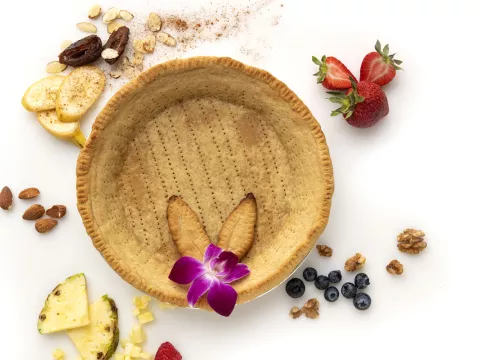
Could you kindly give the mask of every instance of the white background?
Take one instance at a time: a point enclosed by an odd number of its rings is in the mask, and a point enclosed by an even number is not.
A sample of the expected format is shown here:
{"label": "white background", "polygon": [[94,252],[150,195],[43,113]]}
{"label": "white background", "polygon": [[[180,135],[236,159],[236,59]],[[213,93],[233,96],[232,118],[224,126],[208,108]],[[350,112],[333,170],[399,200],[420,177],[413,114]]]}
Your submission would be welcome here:
{"label": "white background", "polygon": [[[312,252],[305,265],[315,266],[321,274],[342,267],[346,258],[359,251],[367,257],[366,270],[373,284],[367,289],[373,300],[371,310],[361,313],[343,298],[330,305],[310,283],[305,296],[297,301],[286,296],[283,286],[253,302],[239,307],[228,320],[209,313],[187,310],[161,311],[153,305],[157,321],[145,327],[149,338],[145,349],[153,353],[161,342],[172,341],[187,359],[316,359],[320,358],[429,359],[442,355],[471,360],[478,357],[479,289],[479,155],[479,35],[480,4],[476,1],[396,1],[272,1],[246,21],[246,29],[214,43],[208,41],[189,52],[151,59],[156,63],[175,56],[226,55],[270,71],[300,96],[318,119],[326,135],[334,165],[336,186],[329,226],[318,242],[332,245],[335,255],[327,260]],[[2,359],[50,359],[52,350],[61,346],[72,360],[78,355],[64,334],[41,336],[36,331],[37,316],[48,293],[56,284],[73,273],[86,273],[92,301],[107,292],[119,304],[121,336],[126,337],[133,321],[131,299],[138,292],[115,274],[92,246],[75,207],[75,170],[78,148],[49,136],[20,105],[21,94],[34,81],[44,76],[45,64],[56,57],[61,41],[82,37],[74,24],[85,21],[90,2],[45,0],[41,1],[12,1],[2,11],[1,101],[0,186],[9,185],[16,194],[25,187],[36,186],[42,191],[39,201],[46,206],[58,203],[67,205],[69,213],[52,233],[42,236],[35,232],[33,224],[20,219],[27,204],[18,200],[10,212],[0,211],[0,292]],[[342,119],[329,117],[332,106],[315,80],[311,55],[337,55],[357,76],[363,56],[372,50],[377,38],[388,43],[406,68],[385,90],[390,102],[390,115],[373,129],[359,130],[348,126]],[[131,11],[140,19],[148,12],[194,11],[201,2],[207,10],[215,8],[221,1],[103,1],[102,6],[107,9],[113,4]],[[396,251],[396,235],[406,227],[422,228],[427,234],[428,249],[418,256],[407,256]],[[289,309],[316,295],[321,301],[321,318],[290,320]],[[95,115],[121,82],[113,85],[81,125],[87,135]],[[385,272],[385,265],[395,257],[405,265],[405,275],[396,278]]]}

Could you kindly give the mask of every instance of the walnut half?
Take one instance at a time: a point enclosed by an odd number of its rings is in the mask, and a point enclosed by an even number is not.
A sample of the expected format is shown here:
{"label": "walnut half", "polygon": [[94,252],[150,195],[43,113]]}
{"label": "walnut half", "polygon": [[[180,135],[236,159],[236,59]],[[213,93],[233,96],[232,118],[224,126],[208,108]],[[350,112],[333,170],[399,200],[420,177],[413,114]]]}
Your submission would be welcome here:
{"label": "walnut half", "polygon": [[329,247],[326,245],[317,245],[316,247],[319,254],[321,256],[327,257],[331,257],[333,252],[333,250]]}
{"label": "walnut half", "polygon": [[351,272],[355,271],[362,267],[366,263],[366,259],[362,254],[358,253],[356,253],[356,255],[348,259],[347,260],[344,267],[346,271]]}
{"label": "walnut half", "polygon": [[295,306],[295,307],[292,308],[289,315],[294,319],[295,319],[299,318],[302,314],[302,312],[299,308]]}
{"label": "walnut half", "polygon": [[306,302],[301,311],[305,314],[306,317],[311,319],[315,319],[319,317],[319,306],[320,306],[319,302],[316,298],[312,298]]}
{"label": "walnut half", "polygon": [[425,233],[421,230],[409,229],[405,229],[402,233],[398,235],[397,239],[398,243],[397,246],[400,251],[404,253],[411,254],[418,254],[426,248],[428,244],[424,240]]}
{"label": "walnut half", "polygon": [[401,275],[403,272],[403,265],[397,260],[393,260],[387,265],[386,269],[390,274],[397,275]]}

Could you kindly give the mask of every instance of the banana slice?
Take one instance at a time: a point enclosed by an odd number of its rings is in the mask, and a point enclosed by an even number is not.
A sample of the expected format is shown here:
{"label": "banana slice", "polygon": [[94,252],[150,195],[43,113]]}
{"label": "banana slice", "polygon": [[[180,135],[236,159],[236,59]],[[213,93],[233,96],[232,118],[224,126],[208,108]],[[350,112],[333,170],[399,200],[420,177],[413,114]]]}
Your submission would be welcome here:
{"label": "banana slice", "polygon": [[65,76],[54,75],[42,79],[36,82],[27,89],[22,99],[22,104],[25,109],[29,111],[35,112],[55,109],[56,105],[56,98],[58,90],[66,78]]}
{"label": "banana slice", "polygon": [[99,98],[105,87],[105,75],[101,70],[93,66],[84,66],[76,69],[69,74],[59,89],[57,94],[56,107],[57,115],[60,121],[65,122],[78,122],[81,118],[95,102]]}
{"label": "banana slice", "polygon": [[69,123],[64,123],[59,120],[57,115],[56,110],[49,110],[36,113],[38,121],[46,131],[55,136],[62,139],[66,139],[71,141],[78,146],[82,148],[85,142],[85,138],[81,132],[79,122]]}

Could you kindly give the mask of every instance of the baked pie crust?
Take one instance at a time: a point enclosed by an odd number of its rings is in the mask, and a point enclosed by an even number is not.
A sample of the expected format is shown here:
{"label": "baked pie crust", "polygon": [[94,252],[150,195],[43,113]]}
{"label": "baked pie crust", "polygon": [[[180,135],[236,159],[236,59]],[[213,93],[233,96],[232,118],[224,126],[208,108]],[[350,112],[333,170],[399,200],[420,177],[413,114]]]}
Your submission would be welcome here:
{"label": "baked pie crust", "polygon": [[[327,224],[334,187],[332,166],[325,138],[318,123],[304,104],[287,86],[265,71],[245,65],[229,58],[197,57],[170,61],[150,68],[125,86],[112,97],[96,119],[90,136],[78,159],[77,168],[77,187],[78,209],[94,245],[114,270],[129,283],[161,301],[187,307],[186,292],[188,287],[175,284],[168,279],[169,272],[180,255],[170,235],[166,215],[168,200],[172,195],[181,196],[198,216],[212,242],[216,243],[221,226],[246,193],[254,193],[257,202],[258,214],[255,237],[251,248],[242,261],[252,270],[249,276],[233,284],[239,296],[238,303],[250,301],[275,287],[287,278],[309,253]],[[200,301],[198,307],[209,308],[205,301]]]}

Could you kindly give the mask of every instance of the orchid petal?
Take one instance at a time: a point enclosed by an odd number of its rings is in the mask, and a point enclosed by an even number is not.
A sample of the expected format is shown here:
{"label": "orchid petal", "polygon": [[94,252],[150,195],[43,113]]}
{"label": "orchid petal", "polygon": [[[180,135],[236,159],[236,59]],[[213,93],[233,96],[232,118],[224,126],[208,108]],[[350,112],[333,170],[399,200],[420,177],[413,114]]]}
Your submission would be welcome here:
{"label": "orchid petal", "polygon": [[182,257],[175,263],[169,275],[169,279],[173,281],[178,284],[189,284],[197,278],[206,273],[206,269],[203,263],[196,259],[191,257]]}
{"label": "orchid petal", "polygon": [[243,264],[237,264],[233,270],[222,278],[220,280],[224,283],[230,283],[238,280],[250,274],[250,271],[247,265]]}
{"label": "orchid petal", "polygon": [[224,276],[230,273],[235,267],[238,263],[238,257],[232,252],[224,251],[217,258],[213,259],[210,263],[210,268],[219,276]]}
{"label": "orchid petal", "polygon": [[234,310],[237,298],[237,293],[232,286],[223,283],[219,280],[215,279],[212,283],[209,291],[207,297],[208,302],[214,311],[223,316],[228,317]]}
{"label": "orchid petal", "polygon": [[207,248],[204,255],[204,264],[206,264],[210,263],[210,261],[217,257],[221,254],[223,250],[219,247],[216,246],[212,244],[210,244]]}
{"label": "orchid petal", "polygon": [[212,275],[205,274],[194,280],[188,291],[187,299],[189,306],[193,307],[204,294],[209,290],[214,279]]}

